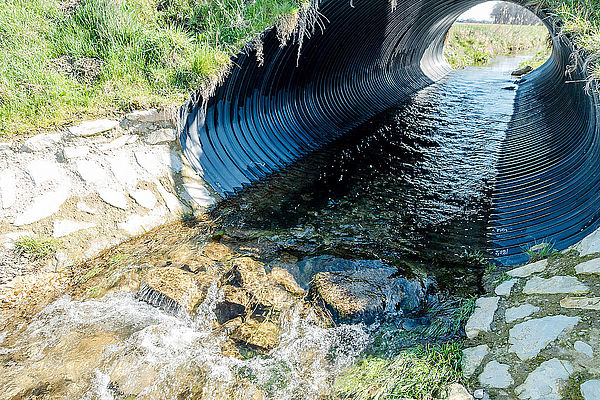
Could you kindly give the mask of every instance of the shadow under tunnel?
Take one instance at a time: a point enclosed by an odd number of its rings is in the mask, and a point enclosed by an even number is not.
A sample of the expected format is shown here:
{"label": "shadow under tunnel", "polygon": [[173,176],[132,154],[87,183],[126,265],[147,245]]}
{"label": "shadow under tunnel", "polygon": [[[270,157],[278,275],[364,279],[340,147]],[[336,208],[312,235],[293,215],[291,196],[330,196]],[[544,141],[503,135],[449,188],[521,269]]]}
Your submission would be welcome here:
{"label": "shadow under tunnel", "polygon": [[[226,197],[268,177],[337,139],[383,111],[408,100],[410,96],[446,76],[450,69],[442,54],[446,34],[460,14],[482,1],[474,0],[398,1],[394,9],[389,0],[323,0],[318,4],[319,20],[311,34],[282,46],[275,29],[265,32],[261,60],[250,47],[235,58],[233,69],[210,97],[197,92],[180,111],[180,141],[187,157],[198,172],[218,193]],[[499,155],[488,222],[487,246],[501,264],[516,264],[527,260],[523,247],[543,241],[552,242],[559,251],[575,243],[600,226],[598,199],[600,195],[597,94],[587,94],[581,82],[587,76],[581,62],[566,75],[573,48],[566,38],[558,34],[555,21],[538,12],[552,35],[553,55],[546,64],[518,83],[513,112]],[[300,25],[316,16],[314,9],[300,14]]]}

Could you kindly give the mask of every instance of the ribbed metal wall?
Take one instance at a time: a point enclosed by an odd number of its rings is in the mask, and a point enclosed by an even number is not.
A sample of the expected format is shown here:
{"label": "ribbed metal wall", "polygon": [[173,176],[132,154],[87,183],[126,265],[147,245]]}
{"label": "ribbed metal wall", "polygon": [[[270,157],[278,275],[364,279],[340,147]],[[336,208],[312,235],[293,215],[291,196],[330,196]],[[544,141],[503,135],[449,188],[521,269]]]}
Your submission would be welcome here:
{"label": "ribbed metal wall", "polygon": [[[238,55],[231,73],[208,100],[197,94],[181,109],[180,140],[186,156],[208,183],[219,193],[226,196],[297,160],[301,156],[327,143],[445,75],[450,70],[442,55],[443,43],[448,30],[459,15],[482,0],[399,0],[393,11],[389,0],[322,0],[318,8],[325,27],[304,40],[299,59],[297,43],[282,47],[275,31],[266,32],[263,50],[264,62],[252,51]],[[501,262],[509,264],[524,261],[522,247],[536,241],[552,240],[560,250],[574,243],[598,226],[598,198],[600,191],[598,127],[595,109],[596,97],[587,95],[579,83],[568,83],[584,78],[581,69],[566,78],[565,71],[571,52],[570,43],[554,36],[553,57],[546,65],[528,76],[517,92],[515,110],[499,162],[499,172],[494,197],[490,236],[491,248]]]}

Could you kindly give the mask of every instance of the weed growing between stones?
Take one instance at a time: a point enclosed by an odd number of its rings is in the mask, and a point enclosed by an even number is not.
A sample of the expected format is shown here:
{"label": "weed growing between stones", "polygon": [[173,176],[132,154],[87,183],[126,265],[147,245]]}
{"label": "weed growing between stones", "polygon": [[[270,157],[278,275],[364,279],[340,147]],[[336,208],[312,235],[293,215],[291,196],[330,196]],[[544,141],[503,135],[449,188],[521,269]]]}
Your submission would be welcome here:
{"label": "weed growing between stones", "polygon": [[537,242],[533,245],[529,247],[524,249],[524,251],[529,257],[531,262],[540,260],[554,256],[558,255],[560,253],[554,248],[554,244],[551,242],[541,241],[543,242]]}
{"label": "weed growing between stones", "polygon": [[61,241],[58,239],[41,236],[25,236],[15,240],[15,252],[21,256],[29,258],[32,261],[43,261],[54,255],[61,245]]}

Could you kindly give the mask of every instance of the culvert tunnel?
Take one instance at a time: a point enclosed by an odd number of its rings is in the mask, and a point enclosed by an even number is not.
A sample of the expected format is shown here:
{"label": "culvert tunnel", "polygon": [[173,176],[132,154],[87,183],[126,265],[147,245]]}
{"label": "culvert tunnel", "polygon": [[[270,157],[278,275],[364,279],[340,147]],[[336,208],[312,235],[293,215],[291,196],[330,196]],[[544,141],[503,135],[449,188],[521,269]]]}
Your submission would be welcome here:
{"label": "culvert tunnel", "polygon": [[[307,35],[283,45],[276,29],[265,32],[260,55],[249,47],[235,58],[232,70],[208,98],[198,92],[180,109],[180,142],[188,159],[204,179],[221,195],[227,196],[283,168],[445,76],[451,70],[443,55],[444,40],[449,29],[462,13],[484,1],[474,0],[399,0],[394,5],[388,0],[320,0],[317,13],[314,7],[301,14],[299,24],[311,26]],[[583,60],[573,56],[573,45],[560,33],[556,21],[537,10],[551,34],[554,49],[549,60],[519,83],[514,102],[514,111],[499,155],[488,234],[491,253],[503,264],[509,265],[527,261],[524,247],[549,241],[559,251],[582,239],[600,226],[600,149],[596,94],[585,91],[586,73]]]}

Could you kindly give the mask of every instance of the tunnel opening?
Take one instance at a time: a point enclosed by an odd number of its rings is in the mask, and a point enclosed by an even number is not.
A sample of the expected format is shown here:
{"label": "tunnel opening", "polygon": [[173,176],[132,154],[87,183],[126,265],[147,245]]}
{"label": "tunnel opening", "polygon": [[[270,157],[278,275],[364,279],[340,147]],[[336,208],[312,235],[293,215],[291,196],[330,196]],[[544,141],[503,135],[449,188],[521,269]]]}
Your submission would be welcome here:
{"label": "tunnel opening", "polygon": [[[282,45],[276,30],[265,32],[260,61],[250,46],[234,60],[236,66],[210,97],[198,92],[181,110],[180,142],[191,164],[219,194],[229,197],[271,177],[302,159],[310,159],[316,150],[335,142],[351,139],[349,133],[384,111],[410,100],[418,92],[444,79],[451,71],[443,52],[446,35],[460,15],[481,1],[401,1],[394,6],[386,0],[345,2],[334,0],[310,3],[319,8],[320,28],[299,40]],[[497,155],[495,179],[490,187],[490,204],[486,222],[486,247],[501,264],[515,264],[528,260],[525,249],[540,243],[549,243],[558,250],[568,247],[598,227],[598,201],[600,181],[596,159],[598,127],[595,109],[596,95],[586,93],[581,82],[587,74],[580,64],[572,65],[572,43],[559,34],[555,22],[537,10],[552,37],[552,57],[539,68],[523,78],[505,82],[515,89],[512,109]]]}

